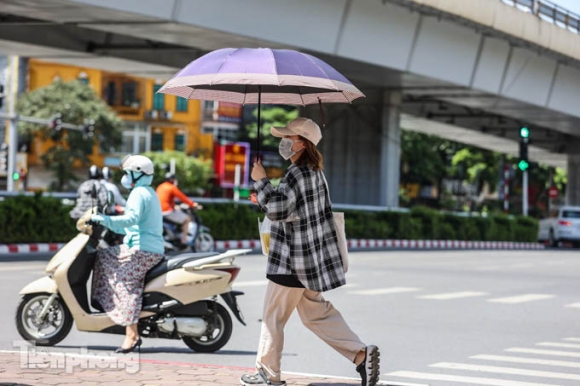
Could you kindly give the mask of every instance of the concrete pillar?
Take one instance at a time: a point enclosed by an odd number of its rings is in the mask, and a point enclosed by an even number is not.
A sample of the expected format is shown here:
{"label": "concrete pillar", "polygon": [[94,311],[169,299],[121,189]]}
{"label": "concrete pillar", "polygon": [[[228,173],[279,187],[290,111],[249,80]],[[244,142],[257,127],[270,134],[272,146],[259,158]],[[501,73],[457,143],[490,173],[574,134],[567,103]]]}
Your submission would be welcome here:
{"label": "concrete pillar", "polygon": [[[324,105],[326,128],[322,128],[323,138],[318,147],[324,156],[325,172],[330,188],[333,203],[377,206],[384,207],[397,207],[399,203],[400,135],[400,116],[401,94],[397,92],[386,92],[381,89],[367,89],[362,91],[367,97],[356,101],[352,105],[338,104]],[[318,105],[306,106],[301,112],[301,116],[309,117],[322,125],[322,117]]]}
{"label": "concrete pillar", "polygon": [[567,177],[566,198],[566,205],[580,206],[580,155],[572,155],[568,155],[567,171],[568,175]]}
{"label": "concrete pillar", "polygon": [[381,139],[380,176],[380,206],[395,207],[399,207],[400,156],[401,156],[400,143],[400,119],[401,101],[402,97],[400,92],[385,91],[383,97],[381,124]]}

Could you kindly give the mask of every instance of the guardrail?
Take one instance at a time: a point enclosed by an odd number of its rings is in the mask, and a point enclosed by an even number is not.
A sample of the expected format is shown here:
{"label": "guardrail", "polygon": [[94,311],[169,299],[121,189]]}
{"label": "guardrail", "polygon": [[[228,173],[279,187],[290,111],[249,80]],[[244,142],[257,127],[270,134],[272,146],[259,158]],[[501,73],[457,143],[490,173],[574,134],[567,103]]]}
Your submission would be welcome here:
{"label": "guardrail", "polygon": [[511,5],[523,11],[531,13],[549,22],[576,33],[580,34],[580,15],[572,12],[548,0],[500,0],[502,3]]}

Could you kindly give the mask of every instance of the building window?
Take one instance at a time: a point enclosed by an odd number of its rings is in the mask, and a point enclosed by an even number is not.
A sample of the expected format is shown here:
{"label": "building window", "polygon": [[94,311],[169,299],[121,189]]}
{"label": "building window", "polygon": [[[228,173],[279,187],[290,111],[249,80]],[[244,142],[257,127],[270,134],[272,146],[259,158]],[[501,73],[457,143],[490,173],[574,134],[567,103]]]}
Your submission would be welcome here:
{"label": "building window", "polygon": [[151,151],[163,151],[163,137],[164,137],[162,132],[158,133],[152,133],[151,138]]}
{"label": "building window", "polygon": [[187,112],[188,110],[188,100],[184,98],[180,97],[175,97],[177,98],[176,105],[176,111],[181,112]]}
{"label": "building window", "polygon": [[165,110],[165,107],[164,94],[158,93],[156,92],[163,86],[159,85],[154,85],[153,88],[154,95],[153,96],[153,110],[161,110],[159,111]]}
{"label": "building window", "polygon": [[177,151],[184,151],[186,150],[185,141],[185,135],[183,134],[176,134],[174,138],[174,149]]}
{"label": "building window", "polygon": [[204,134],[211,134],[214,136],[214,140],[218,140],[235,141],[239,140],[239,129],[235,128],[216,126],[203,126],[201,132]]}
{"label": "building window", "polygon": [[131,81],[129,82],[124,82],[122,85],[122,105],[128,107],[138,107],[137,92],[137,84]]}
{"label": "building window", "polygon": [[150,146],[148,133],[147,126],[139,123],[132,123],[134,124],[127,123],[127,127],[123,131],[123,143],[122,152],[126,154],[128,153],[133,154],[137,154],[142,153],[148,151]]}
{"label": "building window", "polygon": [[116,85],[114,81],[109,81],[106,87],[104,96],[106,101],[108,105],[113,106],[117,105],[116,104]]}

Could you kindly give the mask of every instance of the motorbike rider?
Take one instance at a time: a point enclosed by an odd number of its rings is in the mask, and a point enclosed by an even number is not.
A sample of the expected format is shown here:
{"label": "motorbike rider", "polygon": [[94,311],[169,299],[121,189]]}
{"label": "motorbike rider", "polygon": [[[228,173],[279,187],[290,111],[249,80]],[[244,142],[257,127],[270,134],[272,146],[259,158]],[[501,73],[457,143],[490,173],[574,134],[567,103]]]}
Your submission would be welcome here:
{"label": "motorbike rider", "polygon": [[[75,220],[77,220],[84,215],[86,211],[96,205],[102,210],[107,204],[108,196],[106,188],[99,182],[101,176],[101,172],[97,165],[92,165],[89,169],[88,176],[89,174],[89,179],[83,182],[79,187],[77,191],[77,198],[75,206],[69,213],[70,217]],[[93,196],[96,196],[96,202],[95,204]]]}
{"label": "motorbike rider", "polygon": [[102,172],[102,178],[101,182],[114,198],[114,204],[124,207],[126,206],[126,200],[121,194],[117,185],[112,182],[112,173],[109,167],[103,167]]}
{"label": "motorbike rider", "polygon": [[125,174],[120,183],[130,191],[124,214],[116,216],[92,215],[91,221],[100,223],[114,232],[125,234],[123,244],[103,249],[98,251],[93,274],[92,297],[116,324],[126,327],[126,336],[124,342],[115,352],[120,353],[131,352],[140,346],[142,342],[138,331],[138,322],[141,309],[145,275],[147,271],[159,263],[163,258],[164,248],[161,206],[158,198],[151,186],[153,180],[154,166],[150,159],[141,155],[129,155],[122,160],[121,167]]}
{"label": "motorbike rider", "polygon": [[176,176],[172,173],[168,172],[165,176],[165,182],[162,183],[157,187],[156,192],[161,203],[163,218],[174,223],[183,225],[182,226],[181,242],[184,246],[187,242],[187,236],[189,224],[192,219],[178,206],[175,205],[175,200],[177,199],[192,208],[199,208],[198,204],[190,200],[177,186],[177,181]]}

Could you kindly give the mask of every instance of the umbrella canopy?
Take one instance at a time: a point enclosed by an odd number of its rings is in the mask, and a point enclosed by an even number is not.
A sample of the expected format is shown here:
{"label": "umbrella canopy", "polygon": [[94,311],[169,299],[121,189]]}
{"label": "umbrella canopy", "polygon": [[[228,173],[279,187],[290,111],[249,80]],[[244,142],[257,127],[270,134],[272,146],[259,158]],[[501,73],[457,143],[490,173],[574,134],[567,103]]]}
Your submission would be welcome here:
{"label": "umbrella canopy", "polygon": [[220,101],[244,104],[258,104],[262,103],[275,104],[306,105],[318,103],[349,103],[364,95],[341,74],[325,62],[311,55],[291,50],[277,50],[266,48],[251,49],[247,48],[224,48],[209,53],[193,61],[181,70],[158,91],[162,93],[175,95],[188,99],[196,99]]}

